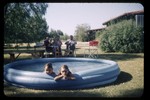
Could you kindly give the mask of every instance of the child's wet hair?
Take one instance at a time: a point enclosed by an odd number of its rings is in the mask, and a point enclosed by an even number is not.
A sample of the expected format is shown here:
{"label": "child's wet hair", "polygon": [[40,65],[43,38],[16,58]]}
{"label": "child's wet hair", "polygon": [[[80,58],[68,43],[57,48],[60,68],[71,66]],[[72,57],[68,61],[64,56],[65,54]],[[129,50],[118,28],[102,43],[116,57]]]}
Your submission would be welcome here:
{"label": "child's wet hair", "polygon": [[52,62],[51,64],[50,62],[46,64],[45,67],[47,66],[49,68],[54,68],[52,66]]}
{"label": "child's wet hair", "polygon": [[61,69],[62,68],[68,69],[68,66],[66,65],[62,65]]}

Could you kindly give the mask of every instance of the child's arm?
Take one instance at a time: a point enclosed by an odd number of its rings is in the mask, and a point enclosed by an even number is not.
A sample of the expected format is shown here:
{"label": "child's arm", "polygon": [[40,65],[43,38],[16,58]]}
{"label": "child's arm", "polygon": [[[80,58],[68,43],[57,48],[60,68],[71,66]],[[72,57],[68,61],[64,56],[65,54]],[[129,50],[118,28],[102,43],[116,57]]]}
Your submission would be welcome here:
{"label": "child's arm", "polygon": [[64,76],[62,75],[57,75],[54,79],[55,81],[60,79]]}
{"label": "child's arm", "polygon": [[68,78],[72,80],[76,79],[74,76],[72,76],[70,77]]}
{"label": "child's arm", "polygon": [[74,75],[71,73],[70,72],[70,76],[67,78],[72,80],[76,79]]}

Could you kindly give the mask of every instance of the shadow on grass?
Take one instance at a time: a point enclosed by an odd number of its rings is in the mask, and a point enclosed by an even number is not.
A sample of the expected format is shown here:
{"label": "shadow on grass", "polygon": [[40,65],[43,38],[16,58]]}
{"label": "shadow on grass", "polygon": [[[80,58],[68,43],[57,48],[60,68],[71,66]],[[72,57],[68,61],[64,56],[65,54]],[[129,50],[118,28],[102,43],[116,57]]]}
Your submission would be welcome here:
{"label": "shadow on grass", "polygon": [[142,98],[140,97],[144,96],[144,90],[141,88],[138,88],[130,90],[121,91],[121,93],[123,96],[124,97],[137,97]]}
{"label": "shadow on grass", "polygon": [[[135,54],[129,53],[131,54],[127,53],[123,54],[119,54],[113,53],[115,54],[109,53],[107,54],[98,54],[97,60],[98,59],[106,59],[115,61],[122,60],[128,60],[136,58],[145,58],[141,55]],[[84,54],[77,54],[77,57],[84,57]]]}
{"label": "shadow on grass", "polygon": [[128,60],[136,58],[143,58],[143,56],[135,54],[130,54],[126,53],[128,54],[102,54],[98,55],[98,58],[106,59],[115,60],[113,61],[124,60]]}
{"label": "shadow on grass", "polygon": [[[3,62],[5,62],[2,64],[6,65],[5,64],[11,63],[11,60],[9,58],[5,58]],[[23,58],[18,58],[15,60],[13,62],[16,61],[29,59],[33,59],[30,57],[27,57]]]}
{"label": "shadow on grass", "polygon": [[97,86],[94,88],[98,88],[110,86],[117,85],[130,81],[132,79],[132,75],[126,72],[122,71],[121,70],[120,75],[119,73],[117,80],[116,78],[116,82],[115,80],[114,82],[103,85]]}
{"label": "shadow on grass", "polygon": [[[123,60],[121,61],[125,60],[128,60],[136,58],[145,58],[141,55],[129,53],[121,54],[111,53],[107,53],[109,54],[98,54],[97,60],[98,59],[104,59],[116,61]],[[33,57],[27,56],[29,57],[24,57],[16,59],[16,61],[19,60],[27,59],[31,59]],[[4,64],[11,63],[11,62],[9,58],[4,58]],[[83,58],[84,56],[84,54],[78,54],[75,56]]]}
{"label": "shadow on grass", "polygon": [[[13,97],[58,97],[56,98],[63,97],[68,97],[66,98],[71,97],[104,97],[102,95],[98,93],[98,94],[93,92],[81,91],[76,90],[72,92],[73,91],[66,91],[68,90],[63,91],[65,90],[61,91],[58,90],[54,91],[56,90],[52,91],[51,90],[49,91],[43,91],[45,92],[41,91],[43,92],[40,91],[35,93],[36,92],[28,92],[22,93],[24,92],[21,93],[19,89],[17,90],[15,90],[15,94],[11,94],[8,96]],[[11,91],[13,91],[12,89]]]}
{"label": "shadow on grass", "polygon": [[132,79],[132,75],[126,72],[123,71],[122,70],[118,76],[117,80],[112,84],[116,85],[120,85],[119,84],[127,82],[131,80]]}

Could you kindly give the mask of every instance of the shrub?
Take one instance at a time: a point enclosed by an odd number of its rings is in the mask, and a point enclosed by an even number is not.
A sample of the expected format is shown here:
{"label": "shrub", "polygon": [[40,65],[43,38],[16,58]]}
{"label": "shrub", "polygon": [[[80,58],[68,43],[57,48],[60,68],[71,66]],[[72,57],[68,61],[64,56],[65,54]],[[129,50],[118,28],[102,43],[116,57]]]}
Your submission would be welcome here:
{"label": "shrub", "polygon": [[138,27],[136,26],[134,21],[132,20],[125,20],[123,21],[118,23],[110,26],[104,31],[103,32],[102,39],[101,37],[101,42],[100,46],[103,51],[110,52],[124,52],[128,53],[143,52],[144,50],[144,35],[143,31],[141,27]]}

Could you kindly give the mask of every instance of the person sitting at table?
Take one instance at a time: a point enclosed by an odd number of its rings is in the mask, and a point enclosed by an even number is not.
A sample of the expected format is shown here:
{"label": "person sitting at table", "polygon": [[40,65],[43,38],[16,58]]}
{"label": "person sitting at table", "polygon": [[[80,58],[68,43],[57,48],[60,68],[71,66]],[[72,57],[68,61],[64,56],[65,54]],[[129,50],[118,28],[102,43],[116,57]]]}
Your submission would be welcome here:
{"label": "person sitting at table", "polygon": [[74,53],[74,51],[76,47],[75,46],[77,43],[74,39],[72,35],[70,35],[70,39],[65,42],[66,46],[66,48],[65,55],[70,56],[68,55],[73,55]]}
{"label": "person sitting at table", "polygon": [[44,41],[45,51],[48,52],[52,52],[52,49],[51,44],[52,46],[51,40],[52,42],[51,38],[49,41],[49,37],[46,37]]}
{"label": "person sitting at table", "polygon": [[62,52],[61,47],[62,43],[60,39],[60,37],[56,37],[58,38],[54,38],[53,45],[53,54],[56,56],[62,56]]}

